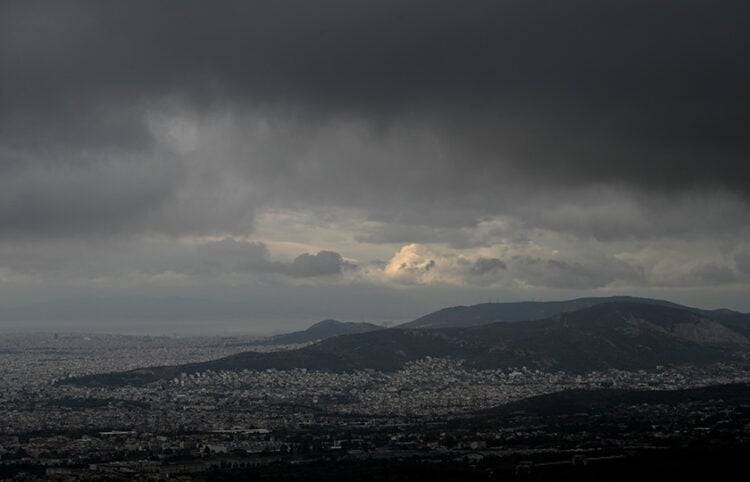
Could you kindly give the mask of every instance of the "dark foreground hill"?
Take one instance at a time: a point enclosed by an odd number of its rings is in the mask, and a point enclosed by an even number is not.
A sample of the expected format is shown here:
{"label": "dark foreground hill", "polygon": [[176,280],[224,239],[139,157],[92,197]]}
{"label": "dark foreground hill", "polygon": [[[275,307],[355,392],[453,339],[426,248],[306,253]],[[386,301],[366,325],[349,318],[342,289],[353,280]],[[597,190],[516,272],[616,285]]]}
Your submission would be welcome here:
{"label": "dark foreground hill", "polygon": [[575,311],[606,303],[619,302],[626,302],[643,303],[689,310],[711,317],[725,316],[736,314],[730,310],[703,310],[682,306],[668,301],[653,299],[624,296],[613,296],[611,297],[592,297],[561,301],[554,301],[540,302],[535,301],[492,303],[486,303],[469,306],[458,306],[446,308],[428,314],[410,322],[399,325],[399,328],[415,329],[424,328],[434,329],[439,328],[479,326],[499,322],[507,322],[545,319],[561,313]]}
{"label": "dark foreground hill", "polygon": [[383,329],[383,327],[369,323],[342,322],[332,319],[328,319],[319,322],[311,326],[305,330],[272,336],[261,341],[255,344],[270,345],[278,345],[301,344],[323,340],[337,336],[351,334],[365,333],[377,330]]}
{"label": "dark foreground hill", "polygon": [[490,409],[477,412],[477,419],[483,423],[494,417],[504,418],[522,413],[528,416],[556,416],[586,413],[600,413],[615,407],[647,405],[656,405],[675,406],[681,403],[720,401],[725,404],[734,406],[750,404],[750,384],[737,383],[676,390],[647,390],[601,389],[592,390],[578,389],[531,397]]}
{"label": "dark foreground hill", "polygon": [[89,385],[112,384],[140,384],[206,370],[281,369],[305,368],[309,370],[344,372],[365,369],[388,371],[398,370],[406,363],[429,356],[463,359],[468,367],[483,369],[521,367],[582,372],[612,368],[627,369],[651,369],[658,365],[687,364],[702,364],[732,360],[739,355],[750,354],[750,315],[742,315],[711,317],[693,310],[638,302],[604,303],[577,311],[564,313],[542,320],[494,324],[461,329],[419,330],[394,329],[334,337],[300,349],[269,353],[246,352],[211,361],[177,366],[148,368],[116,373],[86,376],[65,380],[69,383]]}

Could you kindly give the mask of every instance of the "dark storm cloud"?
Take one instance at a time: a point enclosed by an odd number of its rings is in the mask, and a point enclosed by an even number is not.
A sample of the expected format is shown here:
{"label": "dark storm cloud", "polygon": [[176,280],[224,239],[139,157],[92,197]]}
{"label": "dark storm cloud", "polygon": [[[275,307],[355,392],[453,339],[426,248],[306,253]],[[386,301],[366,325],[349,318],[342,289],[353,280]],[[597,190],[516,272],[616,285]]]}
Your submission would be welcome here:
{"label": "dark storm cloud", "polygon": [[[339,253],[326,250],[320,251],[316,254],[302,253],[289,262],[273,261],[266,245],[260,242],[242,242],[229,239],[212,242],[199,246],[196,255],[192,261],[193,268],[188,270],[189,274],[220,274],[232,271],[265,274],[281,274],[296,278],[310,278],[341,275],[345,270],[353,270],[358,269],[356,265],[345,260]],[[176,265],[173,269],[177,269],[186,264],[184,260],[177,260]]]}
{"label": "dark storm cloud", "polygon": [[507,274],[508,266],[503,260],[496,258],[489,258],[481,257],[473,261],[464,261],[468,265],[467,280],[470,284],[478,286],[487,286],[502,280]]}
{"label": "dark storm cloud", "polygon": [[470,269],[470,275],[480,276],[490,274],[502,270],[507,270],[507,266],[505,262],[496,258],[478,258],[472,265]]}
{"label": "dark storm cloud", "polygon": [[324,250],[314,255],[308,253],[304,253],[298,256],[289,264],[285,266],[284,272],[294,277],[303,278],[322,276],[338,275],[342,273],[344,269],[356,269],[356,265],[345,261],[339,253]]}
{"label": "dark storm cloud", "polygon": [[[681,188],[712,184],[748,193],[749,180],[747,127],[750,104],[748,55],[748,7],[745,1],[523,0],[457,2],[409,1],[260,1],[246,2],[2,2],[0,136],[6,145],[45,143],[62,145],[146,149],[153,140],[134,107],[173,94],[200,111],[239,103],[257,109],[283,105],[303,117],[352,115],[387,124],[398,118],[427,123],[449,142],[452,150],[433,166],[452,178],[453,192],[464,194],[468,187],[487,187],[502,174],[546,182],[621,182],[646,189]],[[454,177],[459,167],[466,183]]]}

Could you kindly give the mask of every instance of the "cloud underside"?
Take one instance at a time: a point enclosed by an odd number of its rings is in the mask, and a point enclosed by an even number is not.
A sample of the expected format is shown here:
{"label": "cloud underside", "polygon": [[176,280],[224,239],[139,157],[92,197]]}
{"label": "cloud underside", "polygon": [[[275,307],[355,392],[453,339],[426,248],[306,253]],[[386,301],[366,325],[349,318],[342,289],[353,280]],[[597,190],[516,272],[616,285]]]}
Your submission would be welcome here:
{"label": "cloud underside", "polygon": [[[65,2],[3,2],[0,6],[0,273],[3,284],[120,278],[226,283],[269,278],[291,284],[352,282],[394,286],[534,287],[584,290],[617,287],[745,286],[750,275],[750,176],[748,122],[750,111],[749,13],[747,2],[554,0],[477,2],[299,0],[279,2]],[[269,212],[297,213],[300,219],[274,218],[275,225],[263,224]]]}

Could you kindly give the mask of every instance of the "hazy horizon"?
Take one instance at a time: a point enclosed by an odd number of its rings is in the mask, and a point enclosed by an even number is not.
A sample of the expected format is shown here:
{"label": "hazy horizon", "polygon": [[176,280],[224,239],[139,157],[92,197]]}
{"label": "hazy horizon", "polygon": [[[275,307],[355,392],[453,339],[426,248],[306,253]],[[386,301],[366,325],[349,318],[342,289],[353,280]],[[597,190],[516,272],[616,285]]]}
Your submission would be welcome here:
{"label": "hazy horizon", "polygon": [[[303,330],[325,319],[335,319],[342,322],[362,322],[391,327],[412,321],[431,312],[454,306],[470,306],[474,304],[533,301],[565,301],[569,298],[553,297],[549,299],[519,300],[480,299],[474,303],[463,303],[440,306],[402,318],[367,319],[360,317],[327,315],[325,311],[316,316],[297,318],[271,318],[267,319],[226,317],[215,319],[184,316],[176,316],[161,319],[150,317],[145,318],[131,317],[118,320],[111,317],[104,319],[89,318],[73,319],[28,319],[24,320],[2,319],[0,326],[0,333],[36,333],[119,334],[133,336],[173,336],[177,337],[202,336],[269,336]],[[736,307],[719,304],[700,305],[689,303],[689,299],[682,305],[702,309],[729,309],[740,312],[748,312],[747,308]],[[150,312],[146,310],[143,315],[149,316]],[[172,300],[173,308],[176,303]],[[638,295],[624,295],[638,297]],[[616,294],[608,296],[621,296]],[[677,301],[668,299],[664,301]]]}
{"label": "hazy horizon", "polygon": [[[0,329],[0,334],[72,334],[89,335],[93,334],[110,335],[139,336],[199,337],[208,336],[230,337],[237,336],[252,336],[265,337],[308,328],[312,324],[305,320],[203,320],[130,320],[118,322],[110,320],[103,326],[98,320],[67,322],[63,323],[53,320],[44,320],[4,321]],[[280,321],[284,322],[279,326]]]}

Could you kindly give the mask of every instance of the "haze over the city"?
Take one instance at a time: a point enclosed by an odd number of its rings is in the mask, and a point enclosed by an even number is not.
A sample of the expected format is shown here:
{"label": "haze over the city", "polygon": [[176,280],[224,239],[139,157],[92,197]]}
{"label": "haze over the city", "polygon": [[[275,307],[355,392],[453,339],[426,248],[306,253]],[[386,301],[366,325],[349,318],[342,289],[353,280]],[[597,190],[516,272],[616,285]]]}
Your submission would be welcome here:
{"label": "haze over the city", "polygon": [[0,12],[0,330],[32,327],[62,331],[147,332],[288,331],[328,317],[352,321],[403,322],[445,306],[493,301],[570,299],[585,296],[633,295],[667,299],[692,306],[750,311],[750,63],[747,1],[523,0],[442,2],[410,0],[196,2],[0,1]]}

